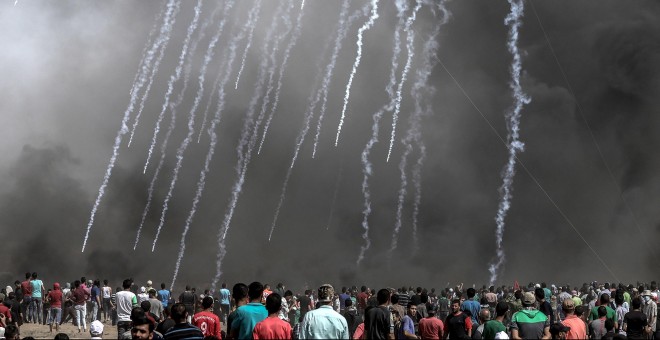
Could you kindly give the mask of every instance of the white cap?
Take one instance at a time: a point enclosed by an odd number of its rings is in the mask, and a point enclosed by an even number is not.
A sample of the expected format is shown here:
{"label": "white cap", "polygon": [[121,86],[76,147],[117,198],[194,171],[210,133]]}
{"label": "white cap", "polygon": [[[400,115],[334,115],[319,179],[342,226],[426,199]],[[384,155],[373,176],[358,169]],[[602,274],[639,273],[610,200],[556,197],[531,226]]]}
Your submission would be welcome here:
{"label": "white cap", "polygon": [[150,280],[147,281],[147,286],[152,286],[152,281]]}
{"label": "white cap", "polygon": [[145,293],[146,291],[146,289],[143,285],[140,289],[141,293]]}
{"label": "white cap", "polygon": [[103,330],[104,328],[103,323],[102,323],[98,320],[96,320],[92,322],[90,326],[90,331],[92,335],[99,336],[103,334]]}

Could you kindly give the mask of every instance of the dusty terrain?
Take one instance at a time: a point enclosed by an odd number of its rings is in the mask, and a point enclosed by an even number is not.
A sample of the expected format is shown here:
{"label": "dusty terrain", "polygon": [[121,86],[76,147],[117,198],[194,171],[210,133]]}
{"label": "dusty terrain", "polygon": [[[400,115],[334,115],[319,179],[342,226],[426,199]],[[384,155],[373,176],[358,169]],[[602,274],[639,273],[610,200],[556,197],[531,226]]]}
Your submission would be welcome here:
{"label": "dusty terrain", "polygon": [[[57,333],[53,327],[53,333],[51,333],[48,325],[41,325],[30,323],[21,325],[20,332],[21,338],[31,336],[37,339],[52,339]],[[72,339],[89,339],[91,336],[89,332],[89,323],[87,326],[88,331],[79,333],[77,327],[70,322],[61,326],[58,332],[67,334]],[[110,322],[106,322],[104,326],[103,338],[112,339],[117,339],[117,330],[116,326],[112,326]]]}

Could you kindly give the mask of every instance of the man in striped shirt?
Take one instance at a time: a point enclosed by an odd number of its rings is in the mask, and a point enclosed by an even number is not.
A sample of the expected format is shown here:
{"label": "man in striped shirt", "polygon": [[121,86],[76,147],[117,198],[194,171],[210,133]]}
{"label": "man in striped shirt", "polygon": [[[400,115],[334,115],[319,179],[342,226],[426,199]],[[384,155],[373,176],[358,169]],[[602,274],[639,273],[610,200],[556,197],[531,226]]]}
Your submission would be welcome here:
{"label": "man in striped shirt", "polygon": [[164,339],[168,340],[189,339],[203,339],[204,335],[200,329],[187,322],[188,315],[186,307],[183,303],[177,303],[172,306],[171,313],[171,317],[177,323],[164,334]]}

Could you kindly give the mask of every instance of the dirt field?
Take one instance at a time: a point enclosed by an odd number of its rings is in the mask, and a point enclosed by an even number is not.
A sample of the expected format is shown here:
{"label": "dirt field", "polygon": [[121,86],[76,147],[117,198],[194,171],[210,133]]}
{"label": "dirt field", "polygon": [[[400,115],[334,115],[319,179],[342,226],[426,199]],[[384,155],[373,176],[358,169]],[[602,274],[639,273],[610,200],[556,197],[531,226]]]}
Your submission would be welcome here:
{"label": "dirt field", "polygon": [[[51,333],[48,325],[39,325],[30,323],[28,324],[23,324],[20,329],[20,334],[21,338],[31,336],[37,339],[52,339],[57,333],[55,330]],[[88,331],[84,334],[81,329],[80,334],[75,326],[70,322],[61,326],[59,332],[67,334],[72,339],[89,339],[91,336],[89,332],[89,323],[87,326]],[[117,327],[108,322],[109,323],[104,323],[103,339],[117,339]]]}

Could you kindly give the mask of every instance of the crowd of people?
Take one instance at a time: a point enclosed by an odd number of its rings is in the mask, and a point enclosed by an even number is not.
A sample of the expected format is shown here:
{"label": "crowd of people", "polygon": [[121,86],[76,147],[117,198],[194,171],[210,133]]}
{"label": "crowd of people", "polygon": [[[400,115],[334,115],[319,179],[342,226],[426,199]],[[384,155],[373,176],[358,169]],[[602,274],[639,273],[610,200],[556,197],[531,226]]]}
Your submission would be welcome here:
{"label": "crowd of people", "polygon": [[60,325],[70,322],[81,332],[93,338],[101,338],[106,327],[116,327],[118,339],[458,339],[655,339],[660,339],[657,283],[630,285],[594,282],[577,287],[548,285],[544,283],[495,287],[464,288],[462,284],[437,291],[420,287],[384,288],[377,291],[364,286],[343,287],[338,292],[330,283],[295,294],[280,282],[274,289],[259,282],[234,284],[231,291],[224,282],[220,291],[199,293],[189,285],[177,297],[162,283],[159,290],[148,280],[145,286],[139,286],[131,279],[125,279],[120,287],[111,288],[107,280],[89,280],[85,278],[61,285],[56,282],[47,290],[37,273],[26,273],[24,282],[19,280],[0,291],[0,338],[19,339],[21,325],[32,323],[46,326],[56,339],[67,339],[68,335],[60,332]]}

